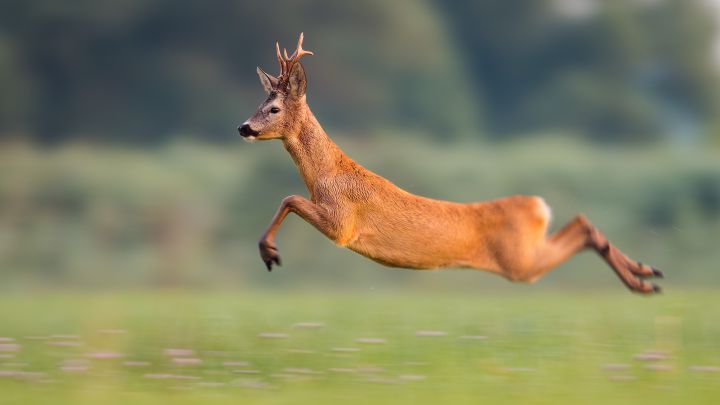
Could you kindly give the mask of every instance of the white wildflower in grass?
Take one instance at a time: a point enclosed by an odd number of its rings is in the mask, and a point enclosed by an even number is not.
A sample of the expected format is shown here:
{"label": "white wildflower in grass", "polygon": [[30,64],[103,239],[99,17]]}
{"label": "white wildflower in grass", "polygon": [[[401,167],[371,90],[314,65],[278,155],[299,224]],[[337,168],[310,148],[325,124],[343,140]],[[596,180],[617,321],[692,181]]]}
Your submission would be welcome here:
{"label": "white wildflower in grass", "polygon": [[648,364],[643,367],[646,369],[654,371],[671,371],[675,368],[672,365],[668,364]]}
{"label": "white wildflower in grass", "polygon": [[293,325],[293,328],[304,329],[316,329],[321,328],[325,326],[323,323],[317,322],[298,322]]}
{"label": "white wildflower in grass", "polygon": [[20,349],[20,345],[16,343],[0,343],[0,352],[18,352]]}
{"label": "white wildflower in grass", "polygon": [[179,348],[166,348],[164,351],[165,355],[172,357],[189,357],[194,356],[195,352],[195,351],[191,349]]}
{"label": "white wildflower in grass", "polygon": [[285,339],[289,337],[288,334],[284,333],[270,332],[264,332],[259,334],[258,335],[259,338],[270,339]]}
{"label": "white wildflower in grass", "polygon": [[380,338],[365,337],[363,338],[359,338],[355,340],[356,342],[366,344],[385,344],[387,343],[386,339]]}
{"label": "white wildflower in grass", "polygon": [[124,355],[120,353],[112,352],[93,352],[87,354],[87,357],[92,359],[101,360],[105,360],[116,359],[124,357]]}
{"label": "white wildflower in grass", "polygon": [[625,370],[631,367],[627,364],[617,363],[607,363],[609,364],[604,364],[601,369],[608,370]]}
{"label": "white wildflower in grass", "polygon": [[198,365],[202,363],[202,360],[198,358],[190,358],[178,357],[172,359],[173,363],[177,365],[184,366],[191,366]]}
{"label": "white wildflower in grass", "polygon": [[635,360],[644,361],[656,361],[665,360],[669,358],[669,356],[663,353],[657,352],[643,352],[645,353],[640,353],[634,356]]}
{"label": "white wildflower in grass", "polygon": [[416,336],[421,337],[440,337],[445,336],[448,334],[447,333],[443,331],[433,330],[420,330],[415,333]]}
{"label": "white wildflower in grass", "polygon": [[360,351],[360,349],[359,348],[349,347],[336,347],[331,349],[333,352],[346,353],[352,353]]}

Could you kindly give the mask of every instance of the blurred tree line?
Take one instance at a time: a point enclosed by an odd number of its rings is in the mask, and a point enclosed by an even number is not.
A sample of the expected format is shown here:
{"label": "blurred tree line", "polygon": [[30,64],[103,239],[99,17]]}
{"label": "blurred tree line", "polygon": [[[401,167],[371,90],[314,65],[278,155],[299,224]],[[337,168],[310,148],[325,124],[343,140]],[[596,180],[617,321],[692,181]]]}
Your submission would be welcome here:
{"label": "blurred tree line", "polygon": [[562,130],[604,141],[639,142],[670,136],[696,141],[712,130],[719,107],[718,74],[712,51],[717,36],[713,16],[700,0],[529,0],[389,1],[339,2],[319,0],[259,2],[214,0],[201,1],[181,0],[1,0],[0,5],[0,137],[22,136],[49,143],[75,138],[154,144],[179,135],[222,141],[235,138],[234,128],[252,112],[263,96],[253,69],[259,64],[272,73],[276,68],[273,45],[276,40],[291,48],[298,33],[305,30],[307,47],[318,55],[305,61],[310,81],[309,100],[326,126],[356,133],[397,127],[441,137],[494,137]]}

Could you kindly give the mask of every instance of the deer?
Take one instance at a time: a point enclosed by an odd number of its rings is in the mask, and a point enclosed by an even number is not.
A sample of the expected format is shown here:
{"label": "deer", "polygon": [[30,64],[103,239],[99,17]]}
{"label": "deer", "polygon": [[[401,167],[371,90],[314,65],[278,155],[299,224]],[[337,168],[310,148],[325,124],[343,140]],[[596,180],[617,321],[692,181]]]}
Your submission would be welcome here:
{"label": "deer", "polygon": [[581,213],[557,231],[550,234],[551,209],[542,197],[519,195],[472,203],[459,203],[422,197],[406,191],[350,159],[327,135],[310,109],[306,100],[307,78],[300,58],[314,53],[302,48],[304,36],[301,32],[295,51],[290,55],[276,43],[275,50],[280,69],[279,76],[272,76],[258,66],[257,73],[267,97],[252,116],[238,127],[239,135],[248,142],[279,139],[292,158],[309,193],[309,198],[293,195],[284,198],[258,243],[260,256],[268,271],[282,264],[274,238],[288,213],[296,214],[340,247],[345,247],[376,262],[389,267],[413,269],[469,268],[497,274],[512,282],[533,283],[554,268],[585,249],[595,251],[609,266],[630,291],[641,294],[659,293],[661,288],[647,279],[663,277],[663,273],[656,268],[631,259],[608,241],[604,234]]}

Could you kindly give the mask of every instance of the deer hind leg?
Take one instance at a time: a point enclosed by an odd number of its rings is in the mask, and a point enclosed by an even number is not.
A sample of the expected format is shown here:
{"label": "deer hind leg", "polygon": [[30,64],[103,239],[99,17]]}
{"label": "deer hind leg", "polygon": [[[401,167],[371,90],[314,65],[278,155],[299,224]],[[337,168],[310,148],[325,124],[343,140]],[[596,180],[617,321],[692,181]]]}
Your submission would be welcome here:
{"label": "deer hind leg", "polygon": [[582,215],[578,215],[573,220],[560,230],[546,238],[542,246],[537,250],[535,263],[530,271],[525,272],[526,280],[531,282],[537,280],[549,271],[562,263],[572,256],[587,248],[595,250],[608,264],[614,271],[625,285],[632,291],[640,293],[651,293],[660,291],[660,287],[641,279],[648,277],[662,277],[662,273],[656,269],[630,259],[613,245],[609,243],[605,236]]}

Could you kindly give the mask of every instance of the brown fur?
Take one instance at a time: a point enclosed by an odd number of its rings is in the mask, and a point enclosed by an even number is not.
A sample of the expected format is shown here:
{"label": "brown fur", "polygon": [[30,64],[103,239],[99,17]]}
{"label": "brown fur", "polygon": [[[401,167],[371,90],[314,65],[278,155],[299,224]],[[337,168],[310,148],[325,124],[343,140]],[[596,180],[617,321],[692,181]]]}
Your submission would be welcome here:
{"label": "brown fur", "polygon": [[[309,200],[299,196],[291,196],[284,199],[259,243],[260,253],[269,270],[281,262],[273,239],[288,212],[297,214],[337,244],[387,266],[420,269],[459,267],[486,270],[500,275],[511,281],[534,282],[547,272],[583,249],[592,248],[603,258],[632,291],[643,293],[657,292],[660,288],[641,278],[663,275],[658,270],[631,260],[607,241],[603,234],[581,214],[553,235],[546,235],[550,219],[550,210],[542,198],[534,196],[513,196],[492,201],[463,204],[426,198],[409,193],[350,159],[330,140],[310,110],[305,99],[305,74],[298,62],[289,73],[289,88],[270,97],[246,123],[257,133],[257,140],[280,138],[298,168],[310,194]],[[271,106],[281,107],[282,111],[276,114],[266,113]]]}

